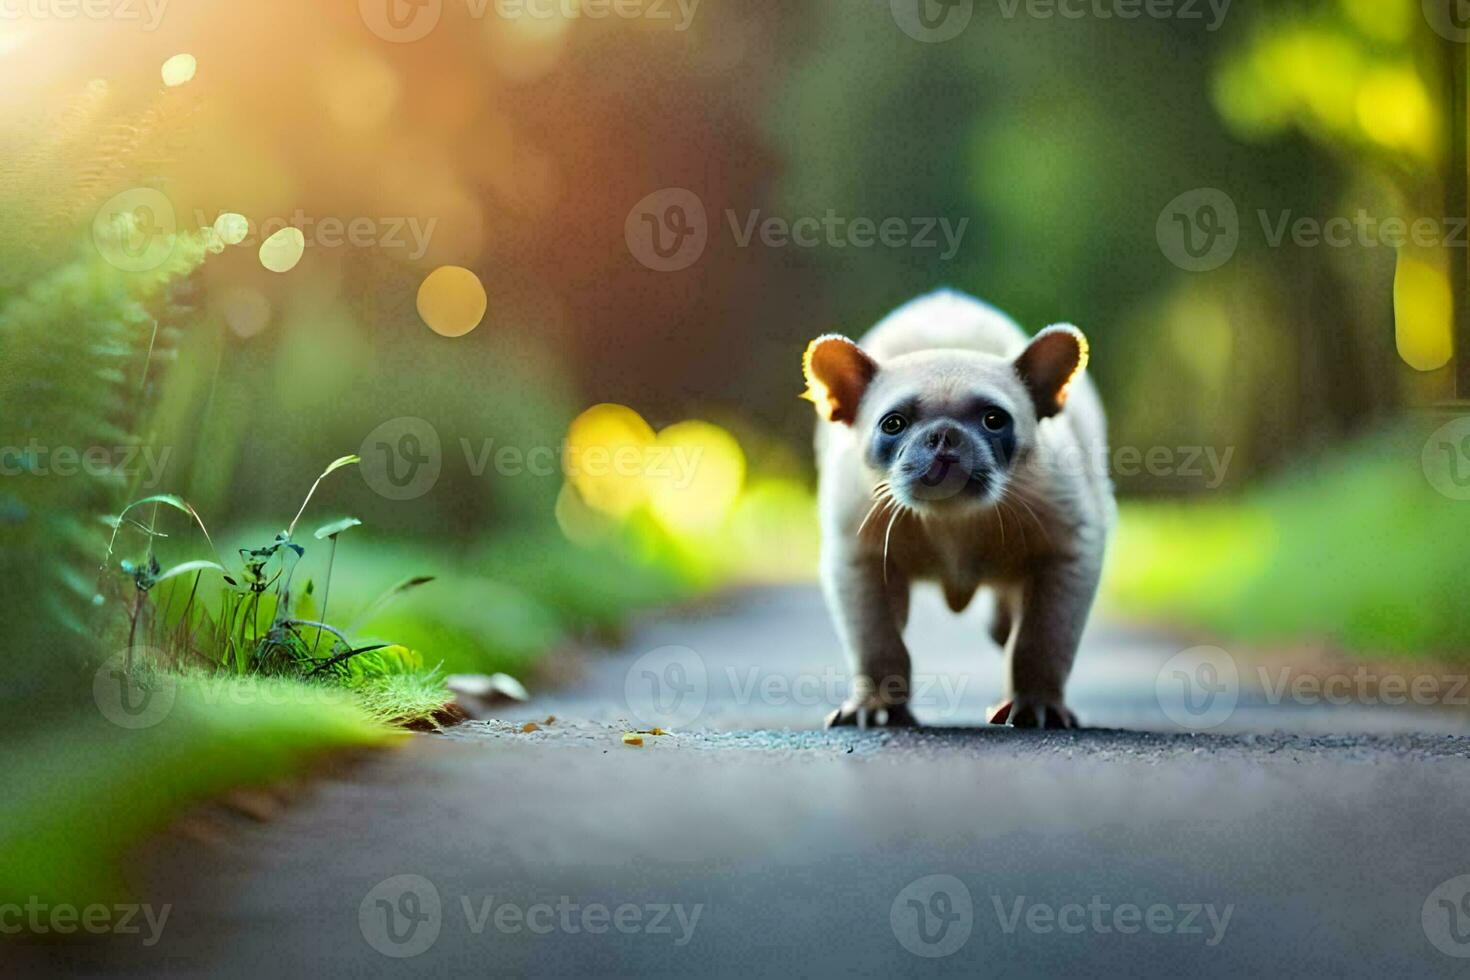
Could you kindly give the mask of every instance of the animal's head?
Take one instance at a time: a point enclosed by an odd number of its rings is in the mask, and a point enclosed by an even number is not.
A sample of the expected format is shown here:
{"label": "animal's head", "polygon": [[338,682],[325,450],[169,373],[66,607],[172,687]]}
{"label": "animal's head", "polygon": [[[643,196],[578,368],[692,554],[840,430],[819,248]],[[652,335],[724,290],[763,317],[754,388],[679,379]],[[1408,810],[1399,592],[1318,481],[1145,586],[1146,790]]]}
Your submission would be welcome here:
{"label": "animal's head", "polygon": [[852,428],[866,463],[899,503],[919,512],[951,512],[994,505],[1003,495],[1016,463],[1035,448],[1039,422],[1063,410],[1070,385],[1086,366],[1089,346],[1081,331],[1071,325],[1055,325],[1040,331],[1014,360],[961,349],[937,349],[905,354],[880,363],[850,340],[837,334],[819,337],[810,344],[803,360],[809,398],[825,420]]}

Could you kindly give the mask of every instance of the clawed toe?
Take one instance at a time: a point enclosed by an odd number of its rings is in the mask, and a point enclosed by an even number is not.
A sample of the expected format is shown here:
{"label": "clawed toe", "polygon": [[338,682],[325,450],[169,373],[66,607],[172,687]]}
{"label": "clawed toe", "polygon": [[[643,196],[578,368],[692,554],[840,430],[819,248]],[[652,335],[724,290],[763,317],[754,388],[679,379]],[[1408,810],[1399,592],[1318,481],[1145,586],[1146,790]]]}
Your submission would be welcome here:
{"label": "clawed toe", "polygon": [[914,727],[918,724],[905,704],[872,706],[845,704],[832,712],[826,719],[825,727],[829,729],[836,727],[856,727],[863,731],[869,728],[891,728]]}
{"label": "clawed toe", "polygon": [[993,708],[989,719],[990,723],[1000,725],[1008,724],[1016,728],[1063,730],[1079,728],[1077,718],[1064,704],[1022,700],[1017,705],[1017,699],[1010,699]]}

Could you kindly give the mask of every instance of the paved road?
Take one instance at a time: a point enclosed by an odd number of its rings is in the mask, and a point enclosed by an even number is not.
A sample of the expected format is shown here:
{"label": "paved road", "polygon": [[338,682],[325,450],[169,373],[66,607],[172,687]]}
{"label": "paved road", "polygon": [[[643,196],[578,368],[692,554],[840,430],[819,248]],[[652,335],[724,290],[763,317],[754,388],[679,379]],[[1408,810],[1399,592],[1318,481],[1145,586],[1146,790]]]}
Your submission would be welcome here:
{"label": "paved road", "polygon": [[[177,840],[153,846],[138,875],[149,900],[174,904],[160,942],[146,950],[136,941],[31,952],[20,962],[111,974],[322,977],[460,973],[565,976],[1089,975],[1463,975],[1470,958],[1470,809],[1470,730],[1461,714],[1400,707],[1333,705],[1302,674],[1281,678],[1216,650],[1178,656],[1181,645],[1103,625],[1088,638],[1072,699],[1088,730],[1052,734],[973,726],[1000,691],[999,657],[979,647],[983,618],[952,619],[931,599],[917,605],[912,637],[920,680],[933,677],[915,713],[931,727],[911,732],[822,732],[835,644],[814,590],[751,592],[715,608],[647,624],[620,653],[592,660],[579,682],[501,719],[462,726],[448,737],[422,736],[325,781],[271,822],[233,827],[212,845]],[[664,721],[673,733],[625,746],[621,733]],[[1394,700],[1390,682],[1380,692],[1348,677],[1354,696]],[[1179,720],[1210,726],[1207,733],[1184,733]]]}

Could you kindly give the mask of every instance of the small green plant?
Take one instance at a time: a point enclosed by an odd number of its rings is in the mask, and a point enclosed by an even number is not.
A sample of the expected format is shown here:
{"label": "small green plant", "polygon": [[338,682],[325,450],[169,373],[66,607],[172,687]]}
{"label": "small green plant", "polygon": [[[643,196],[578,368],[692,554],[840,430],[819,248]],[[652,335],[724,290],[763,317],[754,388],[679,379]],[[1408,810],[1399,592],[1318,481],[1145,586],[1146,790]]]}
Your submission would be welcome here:
{"label": "small green plant", "polygon": [[[334,472],[360,462],[355,454],[335,459],[316,479],[289,525],[266,544],[238,549],[240,567],[233,571],[225,566],[199,513],[186,500],[168,493],[138,499],[105,521],[113,530],[100,572],[105,581],[121,533],[142,533],[147,543],[142,558],[120,560],[116,566],[131,587],[121,598],[126,614],[126,669],[133,669],[133,651],[144,645],[157,653],[168,667],[185,668],[207,667],[230,674],[333,681],[351,685],[398,674],[425,674],[418,654],[384,642],[354,643],[349,634],[372,612],[405,592],[433,581],[431,577],[412,577],[381,594],[352,625],[338,628],[325,620],[339,536],[362,522],[349,516],[317,528],[312,539],[331,542],[320,611],[316,608],[313,582],[309,578],[294,592],[297,571],[307,549],[295,536],[299,523],[321,483]],[[186,561],[164,569],[154,553],[155,540],[165,535],[159,529],[159,513],[165,508],[185,513],[200,530],[215,558]],[[222,580],[217,602],[210,606],[199,593],[204,575],[217,574]],[[150,510],[146,523],[130,515]]]}

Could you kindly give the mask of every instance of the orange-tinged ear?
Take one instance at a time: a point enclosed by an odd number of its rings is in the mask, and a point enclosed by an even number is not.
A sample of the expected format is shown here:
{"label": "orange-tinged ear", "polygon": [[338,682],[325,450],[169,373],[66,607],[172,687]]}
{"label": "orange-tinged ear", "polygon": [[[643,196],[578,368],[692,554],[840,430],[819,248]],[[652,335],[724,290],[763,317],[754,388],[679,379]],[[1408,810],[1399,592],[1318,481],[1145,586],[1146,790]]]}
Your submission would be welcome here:
{"label": "orange-tinged ear", "polygon": [[1030,391],[1035,405],[1038,418],[1050,417],[1060,412],[1065,405],[1070,385],[1086,368],[1089,357],[1089,345],[1081,331],[1069,324],[1056,324],[1039,331],[1015,362],[1015,370]]}
{"label": "orange-tinged ear", "polygon": [[813,402],[819,414],[825,419],[851,425],[856,419],[859,402],[878,369],[877,363],[851,340],[841,335],[827,334],[812,341],[805,352],[803,366],[807,388],[801,397]]}

